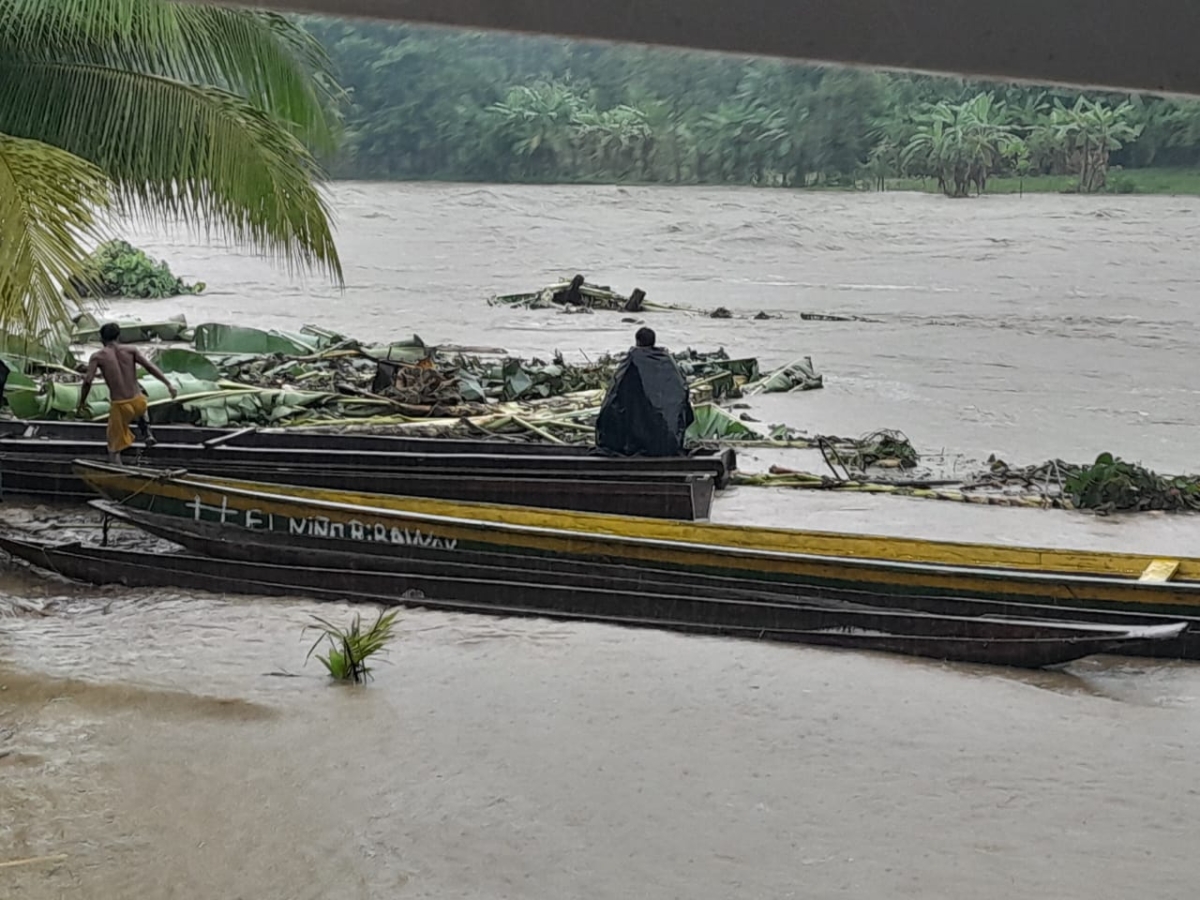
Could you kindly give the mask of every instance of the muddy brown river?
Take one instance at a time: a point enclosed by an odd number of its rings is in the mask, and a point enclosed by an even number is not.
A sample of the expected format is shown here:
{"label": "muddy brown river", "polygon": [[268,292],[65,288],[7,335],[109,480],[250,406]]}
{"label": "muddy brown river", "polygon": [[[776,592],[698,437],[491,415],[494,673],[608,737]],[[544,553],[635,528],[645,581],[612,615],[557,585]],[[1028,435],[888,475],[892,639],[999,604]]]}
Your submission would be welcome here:
{"label": "muddy brown river", "polygon": [[[313,613],[348,620],[353,610],[297,601],[90,589],[6,569],[0,587],[0,898],[280,898],[588,898],[936,898],[1193,899],[1200,874],[1200,666],[1118,658],[1088,659],[1061,672],[1031,673],[576,624],[405,611],[401,638],[367,690],[331,686],[306,656]],[[731,321],[685,312],[646,314],[663,343],[757,355],[768,367],[808,354],[827,379],[825,391],[765,398],[756,415],[828,434],[900,427],[923,449],[1025,462],[1117,452],[1171,472],[1197,469],[1200,198],[1003,197],[957,202],[917,194],[853,195],[749,190],[345,184],[335,191],[348,286],[340,295],[318,281],[292,282],[265,263],[181,236],[130,235],[208,289],[201,297],[116,305],[114,313],[295,328],[307,321],[373,339],[416,332],[427,341],[499,346],[519,354],[593,355],[629,345],[632,326],[613,315],[574,316],[486,307],[488,294],[531,288],[574,271],[658,301],[733,310]],[[716,517],[728,521],[1200,555],[1200,519],[1163,516],[1124,519],[861,496],[821,496],[743,488],[720,498]],[[4,505],[5,524],[38,526],[46,512]],[[804,321],[801,312],[863,316],[870,322]],[[89,534],[89,516],[66,513],[67,533]]]}

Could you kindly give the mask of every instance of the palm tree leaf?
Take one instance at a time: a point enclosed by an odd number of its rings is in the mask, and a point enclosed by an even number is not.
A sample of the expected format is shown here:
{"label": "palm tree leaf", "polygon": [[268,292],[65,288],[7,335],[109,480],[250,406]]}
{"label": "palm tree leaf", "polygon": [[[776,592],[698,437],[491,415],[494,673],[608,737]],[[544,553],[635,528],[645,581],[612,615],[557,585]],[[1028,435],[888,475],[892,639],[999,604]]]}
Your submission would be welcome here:
{"label": "palm tree leaf", "polygon": [[47,144],[0,134],[0,330],[36,337],[68,320],[74,305],[62,291],[70,278],[84,271],[88,246],[105,238],[96,214],[110,203],[109,182],[99,169],[79,157]]}
{"label": "palm tree leaf", "polygon": [[167,2],[163,0],[0,0],[0,57],[10,60],[76,62],[156,74],[188,83],[218,87],[246,98],[249,102],[287,123],[303,140],[321,151],[333,148],[332,104],[344,96],[331,77],[331,64],[318,42],[289,20],[275,13],[201,4]]}
{"label": "palm tree leaf", "polygon": [[329,210],[314,181],[321,177],[317,166],[300,140],[261,108],[223,89],[192,86],[169,78],[89,64],[26,61],[0,58],[0,132],[50,143],[93,163],[114,182],[117,198],[126,214],[179,217],[196,227],[216,228],[236,241],[247,242],[283,262],[324,270],[341,282],[341,266],[332,235]]}

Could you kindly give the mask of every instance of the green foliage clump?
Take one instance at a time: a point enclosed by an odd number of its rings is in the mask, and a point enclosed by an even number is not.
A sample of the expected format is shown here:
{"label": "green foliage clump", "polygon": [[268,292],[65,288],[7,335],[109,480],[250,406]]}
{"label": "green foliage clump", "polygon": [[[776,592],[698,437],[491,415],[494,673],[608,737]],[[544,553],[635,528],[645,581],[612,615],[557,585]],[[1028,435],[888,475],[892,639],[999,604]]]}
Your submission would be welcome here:
{"label": "green foliage clump", "polygon": [[1107,190],[1111,193],[1122,194],[1132,194],[1138,192],[1138,187],[1136,181],[1128,175],[1123,174],[1115,177],[1110,180],[1107,186]]}
{"label": "green foliage clump", "polygon": [[1200,479],[1186,476],[1162,476],[1139,465],[1127,462],[1109,453],[1101,453],[1093,465],[1081,467],[1071,472],[1064,483],[1064,490],[1077,508],[1106,512],[1128,510],[1200,510]]}
{"label": "green foliage clump", "polygon": [[315,626],[322,633],[311,647],[306,658],[313,656],[316,650],[324,643],[329,646],[325,655],[316,655],[334,680],[364,683],[370,675],[370,668],[366,663],[370,657],[384,650],[395,636],[394,624],[399,612],[384,613],[382,610],[373,625],[364,631],[360,615],[356,614],[348,628],[341,628],[322,618],[314,616]]}
{"label": "green foliage clump", "polygon": [[84,295],[94,292],[102,297],[152,299],[199,293],[205,289],[204,283],[189,285],[172,273],[165,261],[156,261],[141,250],[122,240],[114,240],[102,244],[89,256],[85,277],[76,286],[77,292]]}

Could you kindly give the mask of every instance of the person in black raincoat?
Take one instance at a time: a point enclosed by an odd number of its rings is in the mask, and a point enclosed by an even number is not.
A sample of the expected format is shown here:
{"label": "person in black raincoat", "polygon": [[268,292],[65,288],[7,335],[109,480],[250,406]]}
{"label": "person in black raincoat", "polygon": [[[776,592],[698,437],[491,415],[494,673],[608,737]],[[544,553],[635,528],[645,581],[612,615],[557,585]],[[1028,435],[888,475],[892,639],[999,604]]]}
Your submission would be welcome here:
{"label": "person in black raincoat", "polygon": [[597,423],[597,448],[603,452],[621,455],[668,456],[684,455],[685,432],[695,419],[686,382],[669,351],[655,346],[656,336],[652,329],[643,327],[635,334],[636,343],[616,370],[613,381],[603,402]]}

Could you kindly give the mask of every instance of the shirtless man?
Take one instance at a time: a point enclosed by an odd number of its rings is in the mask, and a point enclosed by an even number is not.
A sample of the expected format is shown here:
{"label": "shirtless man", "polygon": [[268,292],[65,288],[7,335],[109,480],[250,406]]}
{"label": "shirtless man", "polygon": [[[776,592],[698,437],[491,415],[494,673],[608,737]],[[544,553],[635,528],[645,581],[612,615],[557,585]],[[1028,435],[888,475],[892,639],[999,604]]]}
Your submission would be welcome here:
{"label": "shirtless man", "polygon": [[[107,428],[108,458],[112,462],[121,464],[121,452],[134,443],[134,436],[129,426],[136,421],[142,426],[149,406],[137,380],[137,369],[139,365],[167,386],[172,398],[177,397],[177,390],[167,379],[163,372],[134,347],[119,344],[120,327],[114,323],[107,323],[99,331],[104,347],[91,357],[84,380],[78,408],[79,414],[87,410],[87,399],[98,369],[102,375],[110,393],[110,409]],[[154,440],[146,423],[143,428],[148,443]]]}

